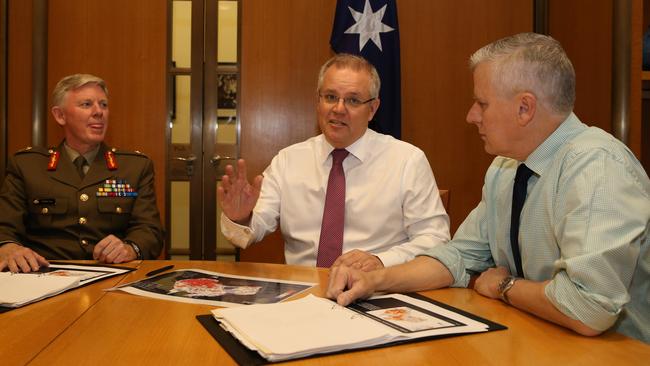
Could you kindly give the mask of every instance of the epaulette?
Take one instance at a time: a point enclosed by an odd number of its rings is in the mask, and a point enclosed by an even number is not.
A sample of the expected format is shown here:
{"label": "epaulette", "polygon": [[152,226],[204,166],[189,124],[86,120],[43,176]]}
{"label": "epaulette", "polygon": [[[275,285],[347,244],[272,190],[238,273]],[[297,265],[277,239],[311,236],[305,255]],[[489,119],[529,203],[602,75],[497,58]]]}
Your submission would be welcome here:
{"label": "epaulette", "polygon": [[36,146],[37,147],[28,146],[18,151],[13,155],[19,155],[29,153],[36,153],[42,155],[46,155],[44,156],[50,155],[54,148],[47,148]]}
{"label": "epaulette", "polygon": [[133,151],[125,150],[120,150],[114,147],[109,150],[116,155],[122,155],[137,156],[145,158],[149,157],[137,150]]}

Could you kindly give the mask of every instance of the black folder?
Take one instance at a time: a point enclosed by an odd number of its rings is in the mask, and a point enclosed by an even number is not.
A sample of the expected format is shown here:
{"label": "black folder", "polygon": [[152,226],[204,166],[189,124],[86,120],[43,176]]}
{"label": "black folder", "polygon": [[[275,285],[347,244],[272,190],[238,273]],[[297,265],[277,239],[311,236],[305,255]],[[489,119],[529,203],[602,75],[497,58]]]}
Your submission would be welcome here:
{"label": "black folder", "polygon": [[[273,363],[265,359],[258,353],[249,349],[238,341],[236,338],[222,328],[219,323],[210,313],[206,315],[198,315],[196,318],[230,356],[240,365],[263,365]],[[470,313],[464,311],[449,305],[445,304],[416,293],[408,293],[407,295],[414,298],[432,303],[436,305],[487,325],[488,331],[505,330],[507,327]],[[311,358],[320,356],[359,351],[376,348],[385,347],[406,343],[426,341],[436,339],[468,335],[477,333],[458,333],[454,334],[450,334],[397,341],[369,347],[344,350],[328,353],[312,355],[303,358]],[[285,360],[281,362],[287,362],[292,360]]]}

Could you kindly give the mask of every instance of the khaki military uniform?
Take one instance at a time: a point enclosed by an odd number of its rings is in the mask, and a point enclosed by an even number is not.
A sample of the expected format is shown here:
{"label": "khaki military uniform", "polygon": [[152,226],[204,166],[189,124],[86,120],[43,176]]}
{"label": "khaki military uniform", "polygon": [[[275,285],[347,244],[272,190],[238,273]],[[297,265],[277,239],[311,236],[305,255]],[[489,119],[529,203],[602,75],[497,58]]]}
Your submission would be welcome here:
{"label": "khaki military uniform", "polygon": [[[12,241],[30,248],[48,259],[91,259],[95,244],[111,233],[124,241],[131,241],[138,246],[144,259],[156,258],[160,254],[163,243],[163,234],[155,198],[153,162],[141,153],[109,149],[103,143],[84,178],[80,178],[62,143],[56,149],[28,148],[17,152],[9,162],[6,176],[0,191],[0,243]],[[58,159],[54,157],[55,152],[59,153]]]}

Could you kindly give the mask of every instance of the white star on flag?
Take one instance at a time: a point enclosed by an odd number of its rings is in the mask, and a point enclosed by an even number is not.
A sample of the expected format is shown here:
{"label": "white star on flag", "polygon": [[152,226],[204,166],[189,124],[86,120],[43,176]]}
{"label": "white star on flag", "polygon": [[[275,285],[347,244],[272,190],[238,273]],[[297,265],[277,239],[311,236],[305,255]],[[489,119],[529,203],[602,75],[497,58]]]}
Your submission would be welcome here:
{"label": "white star on flag", "polygon": [[379,33],[385,33],[395,30],[391,27],[382,23],[383,16],[387,5],[385,5],[374,14],[372,11],[369,0],[366,0],[363,13],[358,12],[352,8],[348,6],[352,16],[357,23],[356,23],[346,30],[345,33],[350,34],[359,34],[359,52],[363,49],[368,41],[368,40],[372,40],[375,45],[383,52]]}

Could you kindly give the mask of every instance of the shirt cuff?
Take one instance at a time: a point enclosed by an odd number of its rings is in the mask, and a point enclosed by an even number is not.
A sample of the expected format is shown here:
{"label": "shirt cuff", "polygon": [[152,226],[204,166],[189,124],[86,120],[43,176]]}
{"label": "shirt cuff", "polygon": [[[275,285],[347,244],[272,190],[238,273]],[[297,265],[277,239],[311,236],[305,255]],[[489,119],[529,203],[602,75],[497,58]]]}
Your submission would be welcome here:
{"label": "shirt cuff", "polygon": [[470,281],[470,276],[467,272],[462,258],[456,249],[448,245],[437,245],[421,255],[428,256],[437,260],[443,264],[450,272],[454,278],[454,282],[449,287],[467,287]]}
{"label": "shirt cuff", "polygon": [[241,225],[234,222],[229,219],[226,215],[222,213],[221,216],[221,227],[222,233],[226,239],[227,239],[234,245],[240,248],[244,249],[250,245],[253,241],[253,232],[250,227]]}
{"label": "shirt cuff", "polygon": [[580,321],[591,328],[598,331],[604,331],[611,327],[616,321],[621,310],[621,308],[616,309],[611,303],[605,297],[595,294],[588,294],[578,288],[576,284],[572,282],[566,272],[562,271],[557,273],[551,281],[545,286],[545,295],[549,300],[560,312],[573,319]]}
{"label": "shirt cuff", "polygon": [[404,262],[400,257],[400,256],[395,253],[392,253],[388,251],[380,253],[374,255],[379,258],[385,268],[388,267],[404,263]]}

